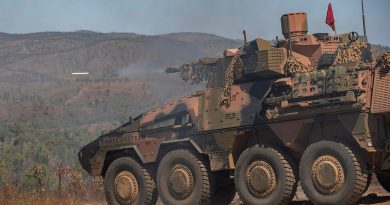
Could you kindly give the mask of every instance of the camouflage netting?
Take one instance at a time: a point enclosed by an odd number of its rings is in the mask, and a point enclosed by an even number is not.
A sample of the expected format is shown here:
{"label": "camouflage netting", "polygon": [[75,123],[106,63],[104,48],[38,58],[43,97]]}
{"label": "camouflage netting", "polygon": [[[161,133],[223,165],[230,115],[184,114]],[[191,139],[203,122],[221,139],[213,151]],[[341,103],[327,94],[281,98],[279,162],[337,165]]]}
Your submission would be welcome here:
{"label": "camouflage netting", "polygon": [[[231,88],[234,82],[235,76],[236,74],[241,72],[244,67],[239,54],[241,52],[238,52],[233,58],[231,62],[226,70],[225,75],[225,84],[222,97],[221,96],[220,104],[225,106],[228,107],[230,106]],[[289,74],[300,73],[310,72],[315,70],[315,68],[311,66],[307,66],[300,62],[295,58],[291,56],[288,59],[285,66]],[[242,70],[237,70],[240,69]]]}
{"label": "camouflage netting", "polygon": [[379,67],[383,67],[390,68],[390,53],[384,53],[384,54],[377,58],[377,62],[376,66]]}
{"label": "camouflage netting", "polygon": [[206,66],[203,65],[198,63],[186,63],[179,66],[179,75],[182,80],[191,85],[195,84],[199,84],[208,80],[209,74],[210,74],[209,71]]}
{"label": "camouflage netting", "polygon": [[234,56],[227,69],[226,68],[225,77],[225,83],[223,93],[220,100],[220,105],[225,105],[223,106],[230,107],[231,89],[232,84],[233,86],[235,74],[235,69],[238,69],[240,66],[241,68],[243,67],[243,63],[241,61],[240,55],[240,51],[234,55]]}
{"label": "camouflage netting", "polygon": [[296,73],[305,73],[310,72],[315,70],[315,68],[311,66],[307,66],[302,63],[292,56],[289,56],[287,60],[285,66],[287,73],[287,74],[292,75]]}
{"label": "camouflage netting", "polygon": [[338,64],[342,64],[352,62],[360,62],[363,60],[361,59],[362,53],[362,49],[367,48],[365,49],[369,49],[369,45],[366,43],[358,40],[343,46],[340,46],[336,51],[336,56],[334,61],[334,65]]}

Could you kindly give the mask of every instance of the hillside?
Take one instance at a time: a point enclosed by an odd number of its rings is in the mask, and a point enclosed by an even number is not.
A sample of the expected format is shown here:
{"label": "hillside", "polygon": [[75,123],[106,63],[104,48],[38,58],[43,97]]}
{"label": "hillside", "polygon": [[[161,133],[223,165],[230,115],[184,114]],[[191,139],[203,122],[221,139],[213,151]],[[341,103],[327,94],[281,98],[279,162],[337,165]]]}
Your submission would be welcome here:
{"label": "hillside", "polygon": [[[26,187],[30,181],[25,181],[26,170],[35,164],[42,165],[47,172],[49,186],[55,186],[55,170],[62,164],[81,170],[77,161],[77,153],[80,147],[95,138],[102,130],[114,128],[131,115],[136,115],[166,101],[189,93],[198,87],[189,87],[175,75],[165,74],[164,69],[169,66],[174,66],[206,56],[220,56],[224,49],[243,45],[240,41],[232,40],[209,34],[197,33],[179,33],[155,36],[149,36],[127,33],[98,33],[86,31],[67,33],[51,32],[27,34],[10,34],[0,33],[0,187],[10,181],[18,186]],[[71,72],[86,71],[90,74],[86,76],[71,76]]]}
{"label": "hillside", "polygon": [[118,33],[109,33],[105,34],[86,31],[81,31],[72,33],[56,33],[52,32],[16,35],[4,34],[0,34],[0,66],[1,71],[0,78],[1,81],[16,82],[24,81],[33,82],[44,80],[63,79],[67,79],[71,71],[81,70],[90,72],[92,77],[109,79],[114,76],[116,72],[127,67],[137,65],[142,65],[148,69],[163,68],[167,66],[173,66],[185,61],[194,60],[199,57],[211,55],[220,55],[222,50],[229,47],[235,47],[239,45],[239,42],[208,34],[194,33],[180,33],[157,36],[147,36],[134,34]]}
{"label": "hillside", "polygon": [[[0,98],[0,104],[5,105],[0,108],[0,119],[9,120],[8,119],[29,121],[33,118],[41,119],[40,114],[46,114],[45,118],[50,117],[61,119],[61,125],[71,113],[87,114],[82,112],[98,114],[94,111],[89,109],[80,112],[73,109],[82,109],[85,104],[91,109],[91,104],[96,105],[100,102],[104,102],[105,110],[115,108],[120,113],[129,113],[140,108],[134,106],[141,99],[148,97],[149,105],[154,103],[161,96],[152,96],[153,89],[159,82],[166,81],[171,83],[164,84],[168,97],[173,96],[169,93],[176,90],[186,90],[185,85],[173,76],[169,76],[163,73],[165,67],[173,66],[205,56],[219,56],[224,48],[240,46],[240,42],[227,39],[213,35],[197,33],[180,33],[157,36],[149,36],[121,33],[110,33],[106,34],[87,31],[80,31],[72,33],[57,33],[53,32],[15,35],[0,33],[0,79],[2,90]],[[71,72],[86,71],[91,74],[84,77],[71,76]],[[123,102],[131,110],[123,110],[116,105],[117,100]],[[25,112],[13,112],[17,106],[21,109],[26,108]],[[115,114],[109,120],[118,120],[122,117]],[[46,111],[41,113],[38,107],[45,107]],[[66,116],[57,116],[65,112]],[[78,104],[76,108],[71,106]]]}

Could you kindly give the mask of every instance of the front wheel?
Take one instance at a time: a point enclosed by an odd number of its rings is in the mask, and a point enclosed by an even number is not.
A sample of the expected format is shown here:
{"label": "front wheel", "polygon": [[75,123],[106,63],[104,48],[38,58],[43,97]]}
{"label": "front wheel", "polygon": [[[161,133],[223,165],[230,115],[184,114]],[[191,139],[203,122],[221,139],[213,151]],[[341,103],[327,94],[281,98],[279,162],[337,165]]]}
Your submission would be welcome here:
{"label": "front wheel", "polygon": [[104,186],[107,203],[110,205],[144,205],[142,204],[150,205],[155,204],[157,199],[157,192],[155,186],[155,184],[147,170],[142,168],[140,164],[134,160],[128,157],[123,157],[115,160],[111,163],[107,170],[104,180]]}
{"label": "front wheel", "polygon": [[288,204],[292,199],[295,193],[298,181],[296,171],[296,166],[292,159],[278,149],[271,147],[263,147],[255,146],[245,150],[238,158],[235,174],[235,182],[236,188],[241,200],[246,204],[256,205],[277,204]]}
{"label": "front wheel", "polygon": [[308,198],[315,204],[335,204],[346,205],[356,203],[364,193],[366,189],[368,177],[366,165],[357,149],[345,143],[333,141],[320,141],[310,145],[304,152],[302,156],[299,171],[302,188]]}

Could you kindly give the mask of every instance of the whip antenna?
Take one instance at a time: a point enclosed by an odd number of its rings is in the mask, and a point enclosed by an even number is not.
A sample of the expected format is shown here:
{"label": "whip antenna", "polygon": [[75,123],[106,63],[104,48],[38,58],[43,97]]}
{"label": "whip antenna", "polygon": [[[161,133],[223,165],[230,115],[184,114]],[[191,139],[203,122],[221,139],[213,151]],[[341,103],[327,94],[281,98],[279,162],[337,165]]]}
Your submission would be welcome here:
{"label": "whip antenna", "polygon": [[365,1],[361,0],[362,14],[362,19],[363,25],[364,37],[365,35],[367,39],[366,27],[365,20],[364,6],[364,2]]}

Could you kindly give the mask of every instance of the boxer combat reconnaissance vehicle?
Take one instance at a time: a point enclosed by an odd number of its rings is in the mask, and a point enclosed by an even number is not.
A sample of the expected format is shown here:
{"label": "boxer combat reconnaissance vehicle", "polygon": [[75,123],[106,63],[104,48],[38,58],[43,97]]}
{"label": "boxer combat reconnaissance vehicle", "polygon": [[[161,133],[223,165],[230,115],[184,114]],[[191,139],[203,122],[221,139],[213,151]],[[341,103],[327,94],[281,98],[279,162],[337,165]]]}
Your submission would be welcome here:
{"label": "boxer combat reconnaissance vehicle", "polygon": [[231,200],[237,192],[244,204],[288,204],[294,196],[299,181],[309,200],[316,204],[355,204],[369,186],[372,174],[376,174],[379,181],[386,190],[390,190],[390,53],[385,53],[377,59],[373,59],[370,46],[365,36],[359,37],[356,32],[338,35],[324,33],[308,34],[306,13],[290,13],[280,17],[284,39],[271,41],[259,39],[244,43],[243,47],[225,50],[222,57],[215,58],[207,57],[193,63],[184,64],[176,68],[168,68],[165,72],[172,73],[178,72],[181,78],[191,84],[206,82],[206,88],[148,111],[130,120],[120,127],[102,135],[80,150],[79,159],[83,168],[93,176],[103,176],[106,198],[109,205],[124,204],[155,204],[158,196],[167,205],[208,204],[221,204],[214,199],[222,192],[225,202]]}

